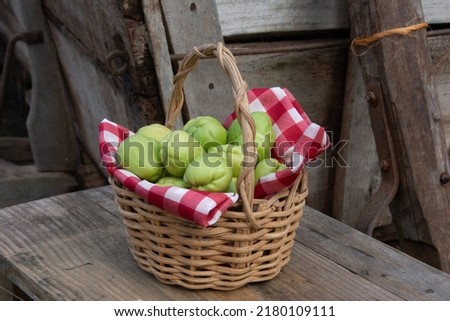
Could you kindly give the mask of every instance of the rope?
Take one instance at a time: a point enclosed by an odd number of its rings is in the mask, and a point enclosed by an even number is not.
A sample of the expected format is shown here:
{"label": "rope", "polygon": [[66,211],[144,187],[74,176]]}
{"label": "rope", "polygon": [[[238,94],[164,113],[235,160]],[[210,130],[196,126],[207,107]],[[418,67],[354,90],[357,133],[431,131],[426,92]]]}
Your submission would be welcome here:
{"label": "rope", "polygon": [[413,32],[424,28],[428,28],[429,26],[426,22],[421,23],[405,27],[395,28],[376,33],[370,36],[366,37],[358,37],[353,40],[351,46],[353,52],[356,56],[356,47],[367,47],[369,48],[379,41],[385,38],[398,35],[399,36],[408,36]]}

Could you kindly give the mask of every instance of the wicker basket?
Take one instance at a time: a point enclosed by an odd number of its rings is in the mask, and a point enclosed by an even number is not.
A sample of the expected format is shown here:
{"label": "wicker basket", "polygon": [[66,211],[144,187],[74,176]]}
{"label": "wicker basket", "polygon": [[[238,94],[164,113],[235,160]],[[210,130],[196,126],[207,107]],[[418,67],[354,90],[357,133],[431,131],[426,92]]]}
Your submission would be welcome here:
{"label": "wicker basket", "polygon": [[[137,194],[123,187],[114,178],[109,179],[125,225],[131,251],[139,266],[152,274],[163,283],[179,285],[191,289],[205,289],[232,290],[252,282],[266,281],[275,277],[289,260],[296,232],[303,214],[303,210],[308,192],[306,170],[302,171],[293,185],[288,189],[282,190],[266,200],[253,198],[254,184],[254,162],[249,155],[255,155],[254,151],[245,156],[250,166],[243,168],[237,184],[240,196],[240,200],[225,212],[215,224],[206,228],[168,213],[150,204]],[[223,69],[231,78],[236,105],[235,110],[243,131],[244,142],[252,142],[254,135],[254,124],[250,116],[246,94],[247,86],[241,77],[231,52],[220,43],[197,47],[194,51],[186,56],[174,81],[174,89],[166,126],[172,127],[181,110],[184,101],[183,86],[186,76],[195,66],[200,58],[217,58]]]}

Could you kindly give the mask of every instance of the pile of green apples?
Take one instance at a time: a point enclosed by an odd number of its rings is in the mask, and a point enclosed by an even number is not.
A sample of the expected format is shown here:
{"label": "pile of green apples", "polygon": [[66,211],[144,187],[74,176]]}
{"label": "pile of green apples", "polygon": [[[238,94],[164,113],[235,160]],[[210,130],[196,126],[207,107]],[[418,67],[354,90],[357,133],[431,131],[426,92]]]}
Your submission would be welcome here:
{"label": "pile of green apples", "polygon": [[[164,186],[175,186],[203,191],[236,193],[236,181],[242,169],[244,156],[243,151],[243,138],[240,124],[235,119],[227,130],[223,126],[218,120],[210,116],[199,116],[186,123],[182,129],[172,130],[160,124],[153,124],[142,127],[133,135],[129,136],[119,144],[117,155],[117,160],[120,167],[130,171],[140,178]],[[271,149],[274,143],[274,134],[272,121],[266,112],[255,112],[250,113],[255,123],[255,142],[258,162],[254,172],[256,182],[262,177],[287,167],[271,157]]]}

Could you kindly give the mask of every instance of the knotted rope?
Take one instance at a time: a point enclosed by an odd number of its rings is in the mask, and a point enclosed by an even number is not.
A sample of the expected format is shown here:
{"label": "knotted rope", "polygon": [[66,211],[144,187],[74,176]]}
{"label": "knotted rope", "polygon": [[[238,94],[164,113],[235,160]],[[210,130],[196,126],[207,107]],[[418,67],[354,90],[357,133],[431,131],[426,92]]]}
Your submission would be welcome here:
{"label": "knotted rope", "polygon": [[423,22],[411,26],[395,28],[376,33],[370,36],[366,37],[358,37],[353,40],[351,46],[353,52],[356,56],[356,47],[365,47],[370,48],[379,41],[386,38],[393,36],[408,36],[413,32],[424,28],[428,28],[429,26],[427,23]]}

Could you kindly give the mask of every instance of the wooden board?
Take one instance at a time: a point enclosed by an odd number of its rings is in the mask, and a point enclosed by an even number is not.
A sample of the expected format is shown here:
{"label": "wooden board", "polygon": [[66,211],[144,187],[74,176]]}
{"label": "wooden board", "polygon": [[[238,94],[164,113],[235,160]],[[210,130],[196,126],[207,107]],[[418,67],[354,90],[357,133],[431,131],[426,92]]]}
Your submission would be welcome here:
{"label": "wooden board", "polygon": [[66,193],[78,189],[77,182],[73,176],[64,172],[39,172],[34,165],[16,165],[0,158],[0,166],[2,173],[0,177],[0,191],[2,191],[0,195],[0,208],[51,196]]}
{"label": "wooden board", "polygon": [[[156,84],[154,70],[150,65],[145,23],[134,16],[134,8],[129,5],[125,9],[116,2],[103,0],[92,2],[74,1],[64,2],[44,1],[45,11],[74,105],[74,113],[79,137],[96,164],[100,164],[98,149],[98,125],[104,117],[135,131],[140,127],[151,122],[163,122],[163,114]],[[124,53],[127,65],[127,71],[117,76],[112,73],[106,58],[115,49]]]}
{"label": "wooden board", "polygon": [[344,106],[342,116],[342,123],[340,135],[340,139],[348,143],[342,155],[346,163],[346,166],[338,166],[336,170],[333,205],[333,217],[355,228],[358,219],[365,209],[370,199],[376,192],[380,184],[381,177],[377,152],[370,121],[368,106],[366,99],[364,82],[358,58],[350,52],[347,68]]}
{"label": "wooden board", "polygon": [[[195,46],[210,43],[223,42],[215,1],[211,0],[206,0],[196,1],[193,5],[192,1],[183,0],[181,1],[167,1],[161,2],[163,13],[167,28],[167,35],[172,54],[185,54],[192,51]],[[191,119],[201,115],[210,115],[223,120],[233,111],[233,97],[231,91],[231,83],[222,69],[216,60],[201,60],[193,71],[189,75],[184,86],[185,100],[189,116]]]}
{"label": "wooden board", "polygon": [[[260,300],[450,300],[450,276],[389,247],[327,216],[307,207],[300,227],[289,263],[276,278],[270,281],[249,285],[234,291],[194,291],[162,284],[149,274],[138,268],[129,251],[121,218],[113,199],[110,187],[102,187],[53,197],[0,210],[0,226],[4,232],[0,237],[0,255],[4,262],[0,267],[6,275],[5,281],[14,283],[34,300]],[[4,282],[5,287],[11,286]]]}
{"label": "wooden board", "polygon": [[0,300],[3,301],[12,301],[14,298],[13,288],[13,284],[11,282],[7,277],[7,264],[5,258],[1,257],[0,258]]}
{"label": "wooden board", "polygon": [[428,40],[432,61],[432,69],[434,81],[437,89],[439,106],[440,106],[440,121],[443,125],[445,134],[447,147],[450,155],[450,95],[448,89],[450,85],[450,35],[443,35],[441,36],[437,36],[429,37]]}
{"label": "wooden board", "polygon": [[26,3],[15,1],[4,1],[2,5],[2,20],[6,23],[2,27],[8,39],[15,35],[26,31],[29,32],[42,31],[42,42],[31,44],[20,43],[16,48],[18,55],[30,76],[32,90],[31,94],[30,107],[26,122],[30,142],[32,149],[35,166],[39,171],[70,171],[75,169],[79,162],[78,144],[70,116],[71,106],[70,101],[60,69],[56,52],[50,37],[48,28],[41,4],[37,1]]}
{"label": "wooden board", "polygon": [[71,96],[74,103],[74,112],[78,134],[85,147],[93,158],[97,160],[96,164],[100,164],[98,149],[98,125],[104,117],[134,130],[138,127],[133,123],[128,114],[127,100],[125,94],[118,81],[95,64],[92,57],[85,54],[66,36],[57,29],[54,25],[50,24],[54,40],[57,45],[61,62],[67,82],[71,92]]}
{"label": "wooden board", "polygon": [[29,163],[33,161],[33,157],[30,144],[29,139],[25,137],[8,137],[2,136],[4,137],[0,137],[0,159],[2,159],[14,163],[24,164],[25,163]]}
{"label": "wooden board", "polygon": [[[380,182],[380,172],[373,134],[370,125],[368,107],[365,96],[365,92],[361,70],[356,56],[350,53],[349,58],[343,115],[341,130],[341,139],[349,141],[348,148],[343,149],[344,157],[349,167],[336,167],[335,196],[333,207],[333,216],[351,226],[355,226],[356,222],[370,199],[376,191]],[[444,128],[447,148],[450,148],[450,97],[448,90],[450,83],[450,36],[446,35],[436,36],[428,36],[428,43],[432,60],[432,73],[437,92],[441,116],[440,121]]]}
{"label": "wooden board", "polygon": [[[170,57],[168,41],[164,25],[162,8],[159,0],[142,0],[142,6],[143,14],[149,35],[149,49],[153,57],[153,62],[155,66],[155,70],[160,98],[164,113],[164,119],[168,113],[173,89],[173,80],[174,74]],[[176,129],[182,127],[182,122],[180,117],[175,124]]]}
{"label": "wooden board", "polygon": [[[350,26],[346,1],[338,0],[319,1],[309,0],[271,0],[267,1],[251,0],[216,0],[223,37],[248,37],[258,35],[270,35],[295,33],[299,33],[348,29]],[[447,0],[422,0],[425,18],[428,23],[433,24],[450,23],[450,10]]]}
{"label": "wooden board", "polygon": [[[430,300],[434,293],[444,293],[450,290],[450,285],[446,282],[440,283],[440,277],[433,276],[427,277],[419,271],[423,268],[425,269],[430,266],[415,259],[410,265],[402,260],[412,258],[375,240],[367,241],[366,235],[357,231],[350,227],[335,220],[331,220],[326,216],[313,211],[314,219],[304,221],[300,236],[300,242],[317,252],[328,257],[332,256],[334,261],[348,268],[358,276],[363,276],[410,301],[419,292],[422,300]],[[448,274],[440,271],[440,275],[448,278]],[[398,280],[392,284],[391,280]],[[447,293],[442,297],[448,297]]]}
{"label": "wooden board", "polygon": [[[377,98],[380,104],[385,104],[399,163],[400,186],[396,195],[390,206],[392,214],[401,235],[400,240],[404,250],[418,257],[426,258],[435,247],[441,267],[444,271],[450,271],[450,253],[447,245],[450,238],[448,223],[450,190],[447,186],[441,186],[439,178],[442,173],[448,171],[448,156],[442,124],[438,122],[440,115],[436,90],[431,75],[431,62],[425,30],[420,30],[412,37],[405,38],[400,41],[383,41],[359,57],[364,79],[367,86],[379,85],[383,92]],[[369,4],[351,1],[350,11],[354,35],[371,34],[375,32],[374,26],[383,30],[388,29],[398,24],[405,25],[410,21],[410,17],[422,17],[421,1],[410,1],[406,7],[393,2],[388,6],[378,1]],[[392,14],[402,9],[405,13],[402,17]],[[421,243],[431,245],[428,251],[424,251]],[[429,262],[434,262],[435,258],[430,258]],[[368,17],[365,21],[362,17]]]}
{"label": "wooden board", "polygon": [[264,34],[273,34],[324,30],[341,29],[348,28],[348,15],[345,1],[337,0],[327,1],[301,0],[285,0],[281,1],[277,0],[263,1],[253,0],[249,1],[239,0],[217,0],[217,6],[224,37],[239,36],[249,36],[253,34],[259,35]]}

